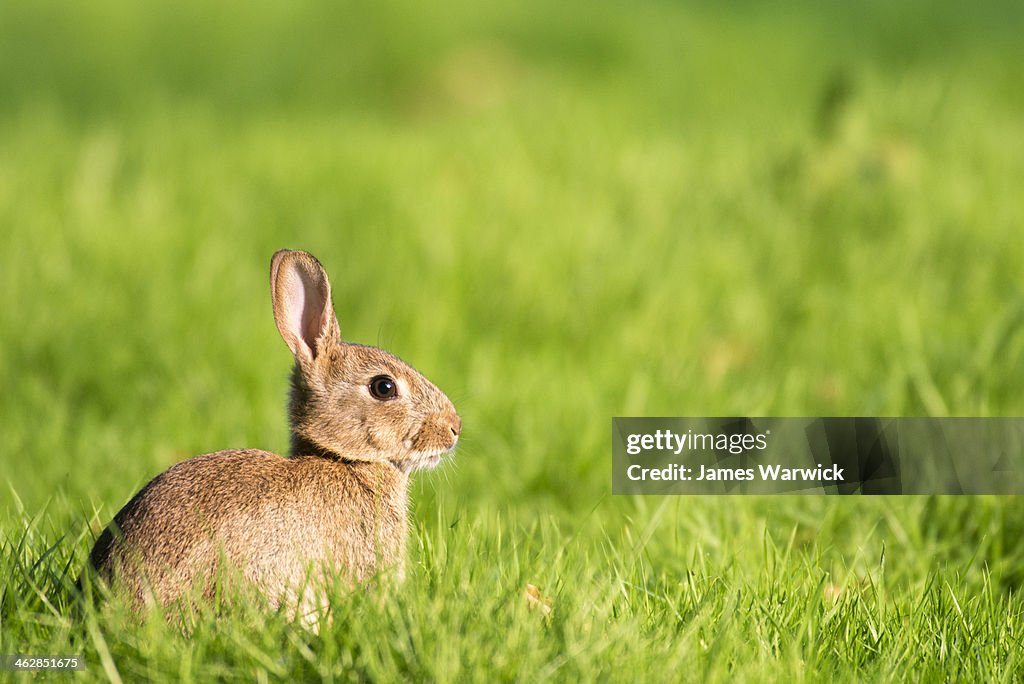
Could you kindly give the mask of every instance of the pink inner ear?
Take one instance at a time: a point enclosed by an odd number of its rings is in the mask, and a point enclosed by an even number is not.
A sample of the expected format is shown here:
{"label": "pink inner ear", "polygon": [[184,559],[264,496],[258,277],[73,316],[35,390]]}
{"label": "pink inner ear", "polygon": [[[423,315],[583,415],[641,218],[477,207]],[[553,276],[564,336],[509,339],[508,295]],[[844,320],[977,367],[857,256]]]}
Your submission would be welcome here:
{"label": "pink inner ear", "polygon": [[305,292],[305,305],[303,309],[304,337],[315,356],[316,342],[322,331],[324,319],[325,302],[321,292],[316,284],[303,281]]}
{"label": "pink inner ear", "polygon": [[285,304],[289,329],[293,331],[298,340],[304,342],[312,349],[306,337],[306,327],[303,320],[305,316],[305,288],[301,277],[289,278],[291,282],[285,297]]}
{"label": "pink inner ear", "polygon": [[296,268],[288,277],[284,301],[288,326],[297,340],[307,347],[311,355],[316,355],[316,341],[322,331],[325,302],[322,292],[307,274]]}

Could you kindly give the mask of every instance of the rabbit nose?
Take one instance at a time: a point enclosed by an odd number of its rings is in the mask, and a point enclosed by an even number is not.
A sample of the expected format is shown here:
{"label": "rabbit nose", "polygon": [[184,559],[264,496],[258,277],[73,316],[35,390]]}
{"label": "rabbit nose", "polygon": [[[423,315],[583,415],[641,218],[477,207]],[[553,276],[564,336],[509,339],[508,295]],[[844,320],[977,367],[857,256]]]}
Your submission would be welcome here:
{"label": "rabbit nose", "polygon": [[461,432],[461,420],[457,414],[453,414],[449,420],[449,427],[451,431],[453,437],[458,437]]}

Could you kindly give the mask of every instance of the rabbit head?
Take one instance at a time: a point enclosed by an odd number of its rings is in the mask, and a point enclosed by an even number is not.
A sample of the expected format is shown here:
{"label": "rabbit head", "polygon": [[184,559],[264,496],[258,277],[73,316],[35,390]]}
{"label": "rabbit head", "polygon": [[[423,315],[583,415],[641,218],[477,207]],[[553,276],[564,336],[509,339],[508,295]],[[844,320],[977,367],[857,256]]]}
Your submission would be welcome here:
{"label": "rabbit head", "polygon": [[378,348],[343,341],[333,307],[329,280],[321,264],[311,255],[302,251],[279,250],[272,258],[271,281],[274,315],[279,332],[295,357],[290,404],[293,456],[315,454],[350,461],[389,462],[401,471],[438,465],[443,455],[456,445],[462,424],[448,396],[406,363]]}

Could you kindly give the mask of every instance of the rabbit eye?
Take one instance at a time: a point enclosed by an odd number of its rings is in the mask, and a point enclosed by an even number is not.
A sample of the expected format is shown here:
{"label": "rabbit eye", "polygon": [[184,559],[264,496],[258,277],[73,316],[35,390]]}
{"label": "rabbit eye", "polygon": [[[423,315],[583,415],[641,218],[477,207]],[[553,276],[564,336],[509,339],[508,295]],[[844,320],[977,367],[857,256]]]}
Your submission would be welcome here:
{"label": "rabbit eye", "polygon": [[379,375],[370,380],[368,387],[372,396],[379,400],[387,400],[397,398],[397,384],[394,379],[386,375]]}

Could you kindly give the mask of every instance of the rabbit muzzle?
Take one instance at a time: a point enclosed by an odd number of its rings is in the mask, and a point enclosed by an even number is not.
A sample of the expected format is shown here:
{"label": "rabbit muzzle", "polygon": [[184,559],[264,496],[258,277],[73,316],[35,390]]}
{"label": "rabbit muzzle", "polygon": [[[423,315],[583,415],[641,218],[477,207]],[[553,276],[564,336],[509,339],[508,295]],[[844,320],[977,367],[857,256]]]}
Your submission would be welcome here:
{"label": "rabbit muzzle", "polygon": [[461,430],[461,418],[453,411],[429,415],[419,427],[415,434],[405,440],[405,446],[409,449],[409,454],[406,460],[408,468],[432,468],[437,466],[445,454],[455,449]]}

